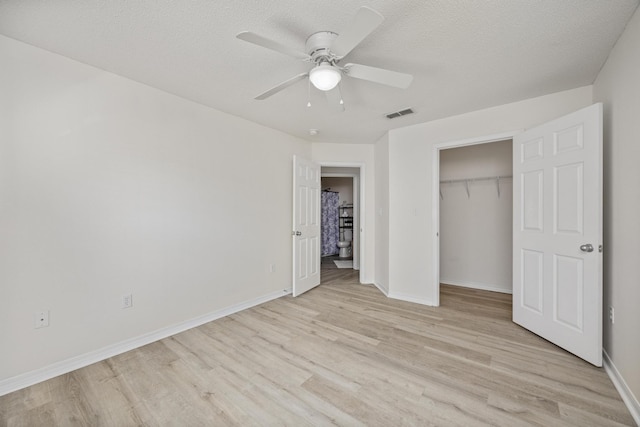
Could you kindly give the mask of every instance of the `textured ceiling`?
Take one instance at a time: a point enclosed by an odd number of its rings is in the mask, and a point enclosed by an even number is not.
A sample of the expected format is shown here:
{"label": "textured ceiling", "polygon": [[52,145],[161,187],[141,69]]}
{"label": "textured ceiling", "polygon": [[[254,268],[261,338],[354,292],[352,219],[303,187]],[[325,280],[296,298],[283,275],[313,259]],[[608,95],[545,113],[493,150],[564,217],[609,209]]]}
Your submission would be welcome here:
{"label": "textured ceiling", "polygon": [[[637,6],[639,0],[410,0],[402,1],[304,0],[178,0],[139,1],[117,0],[0,0],[0,33],[7,36],[212,107],[312,141],[373,143],[389,129],[591,84]],[[340,33],[362,4],[376,9],[386,20],[347,57],[345,62],[359,63],[414,74],[414,81],[407,91],[347,77],[341,85],[346,111],[341,113],[330,109],[323,94],[311,87],[311,107],[307,107],[308,85],[305,80],[261,102],[253,97],[296,74],[308,71],[311,65],[236,39],[237,32],[249,30],[304,51],[304,40],[313,32],[327,30]],[[385,119],[384,114],[412,106],[416,114],[392,120]],[[317,136],[308,135],[311,128],[320,130]]]}

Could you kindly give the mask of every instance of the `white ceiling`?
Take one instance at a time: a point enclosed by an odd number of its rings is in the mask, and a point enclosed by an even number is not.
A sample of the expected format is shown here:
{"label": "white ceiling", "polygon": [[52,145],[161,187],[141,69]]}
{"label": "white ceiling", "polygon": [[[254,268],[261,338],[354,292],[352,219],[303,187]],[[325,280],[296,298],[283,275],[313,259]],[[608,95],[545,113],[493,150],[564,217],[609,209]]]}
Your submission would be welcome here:
{"label": "white ceiling", "polygon": [[[390,129],[591,84],[637,6],[639,0],[408,0],[402,1],[306,0],[171,0],[143,1],[117,0],[0,0],[0,34],[22,41],[206,105],[312,141],[372,143]],[[246,29],[304,51],[305,37],[322,29],[340,33],[362,4],[376,9],[386,20],[344,60],[414,74],[414,81],[407,91],[349,78],[341,84],[346,111],[339,114],[328,107],[324,94],[311,87],[311,108],[306,108],[308,85],[305,80],[263,101],[253,100],[254,96],[299,73],[308,71],[311,65],[234,38],[237,33]],[[417,114],[392,120],[385,119],[384,114],[411,106]],[[309,136],[309,128],[319,129],[318,136]]]}

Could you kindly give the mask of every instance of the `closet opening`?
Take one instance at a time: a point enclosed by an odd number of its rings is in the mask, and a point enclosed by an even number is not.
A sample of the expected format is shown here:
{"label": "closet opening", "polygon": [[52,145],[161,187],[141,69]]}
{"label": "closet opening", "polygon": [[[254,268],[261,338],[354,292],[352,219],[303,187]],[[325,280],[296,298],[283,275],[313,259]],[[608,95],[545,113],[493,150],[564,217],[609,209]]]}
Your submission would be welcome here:
{"label": "closet opening", "polygon": [[439,292],[456,292],[466,288],[512,294],[512,288],[513,193],[512,164],[512,138],[506,138],[501,140],[485,141],[460,146],[442,147],[438,150],[439,155],[438,204],[439,216],[438,239]]}

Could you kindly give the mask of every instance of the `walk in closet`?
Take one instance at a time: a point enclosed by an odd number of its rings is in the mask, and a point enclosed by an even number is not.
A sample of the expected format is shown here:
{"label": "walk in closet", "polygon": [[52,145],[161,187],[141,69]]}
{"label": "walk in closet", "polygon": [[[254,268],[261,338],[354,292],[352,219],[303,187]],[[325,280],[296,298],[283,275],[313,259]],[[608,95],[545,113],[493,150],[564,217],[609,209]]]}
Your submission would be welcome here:
{"label": "walk in closet", "polygon": [[440,283],[511,293],[512,285],[512,141],[509,140],[442,150],[440,152]]}

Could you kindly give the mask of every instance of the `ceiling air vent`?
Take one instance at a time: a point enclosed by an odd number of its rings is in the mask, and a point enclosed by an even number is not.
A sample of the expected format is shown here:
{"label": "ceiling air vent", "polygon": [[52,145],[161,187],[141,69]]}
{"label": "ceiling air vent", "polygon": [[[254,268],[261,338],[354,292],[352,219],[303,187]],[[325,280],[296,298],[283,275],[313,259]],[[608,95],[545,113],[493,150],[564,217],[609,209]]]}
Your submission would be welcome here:
{"label": "ceiling air vent", "polygon": [[410,114],[412,114],[415,112],[410,108],[408,108],[403,110],[387,114],[386,117],[389,119],[393,119],[402,116]]}

